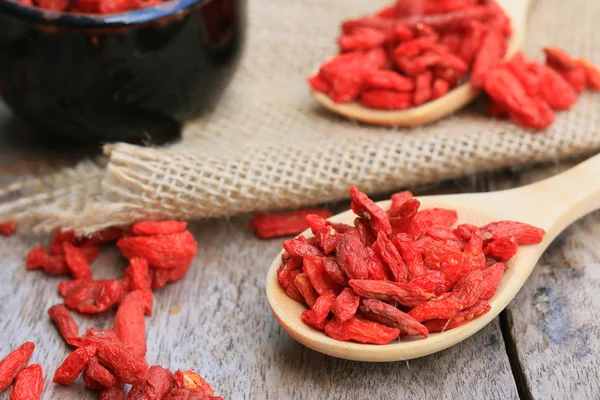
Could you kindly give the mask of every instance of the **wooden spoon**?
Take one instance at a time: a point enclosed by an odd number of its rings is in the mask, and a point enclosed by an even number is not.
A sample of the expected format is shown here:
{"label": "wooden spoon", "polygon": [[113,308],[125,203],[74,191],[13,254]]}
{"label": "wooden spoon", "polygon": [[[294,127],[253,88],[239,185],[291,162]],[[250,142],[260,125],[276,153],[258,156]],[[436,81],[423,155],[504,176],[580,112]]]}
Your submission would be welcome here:
{"label": "wooden spoon", "polygon": [[[490,301],[491,310],[483,316],[454,329],[441,333],[433,333],[427,338],[404,338],[386,345],[372,345],[334,340],[323,333],[308,326],[301,320],[301,313],[306,307],[288,297],[278,282],[276,271],[281,263],[281,252],[273,262],[267,275],[266,290],[269,303],[276,318],[286,332],[299,342],[319,352],[344,359],[375,362],[407,360],[428,355],[447,348],[473,335],[496,317],[510,302],[524,284],[543,252],[557,235],[573,222],[592,211],[600,208],[600,154],[559,175],[536,183],[518,188],[496,192],[418,197],[423,208],[444,207],[457,210],[460,223],[470,223],[480,225],[499,220],[513,220],[528,223],[547,230],[544,239],[540,244],[520,247],[518,252],[509,263],[495,295]],[[332,221],[352,224],[355,217],[351,210],[331,217]],[[391,201],[378,202],[380,207],[388,209]],[[309,230],[303,233],[307,237],[313,236]]]}
{"label": "wooden spoon", "polygon": [[[404,110],[390,111],[373,109],[364,107],[357,102],[338,104],[332,101],[326,94],[314,90],[310,91],[314,98],[327,109],[348,118],[366,123],[378,125],[407,127],[427,124],[443,118],[463,108],[476,98],[482,91],[475,88],[468,82],[457,87],[438,99],[426,103],[420,106]],[[527,14],[531,0],[497,0],[498,4],[502,7],[511,19],[513,30],[504,59],[508,59],[521,48],[525,36]]]}

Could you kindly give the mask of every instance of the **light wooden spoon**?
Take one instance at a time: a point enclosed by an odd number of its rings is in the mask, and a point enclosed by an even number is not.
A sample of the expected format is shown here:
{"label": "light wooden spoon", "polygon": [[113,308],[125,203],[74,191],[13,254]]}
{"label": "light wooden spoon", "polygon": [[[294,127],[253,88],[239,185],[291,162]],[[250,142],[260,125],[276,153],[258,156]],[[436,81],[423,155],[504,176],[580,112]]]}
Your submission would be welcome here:
{"label": "light wooden spoon", "polygon": [[[529,223],[546,230],[545,238],[540,244],[520,247],[519,251],[509,263],[495,295],[490,301],[491,310],[483,316],[447,332],[431,334],[427,339],[420,338],[404,339],[385,345],[371,345],[335,340],[305,324],[300,317],[306,307],[288,297],[278,282],[276,271],[281,263],[281,252],[271,265],[266,282],[266,291],[269,303],[276,318],[286,332],[299,342],[319,352],[344,359],[375,362],[407,360],[428,355],[447,348],[473,335],[496,317],[510,302],[524,284],[543,252],[557,235],[573,222],[592,211],[600,208],[600,154],[592,158],[567,171],[548,179],[519,188],[495,192],[418,197],[423,208],[438,206],[457,210],[460,223],[470,223],[480,225],[499,220],[512,220]],[[334,221],[352,224],[355,216],[350,210],[330,218]],[[386,210],[390,207],[390,201],[383,201],[377,204]],[[309,230],[303,233],[307,237],[313,236]]]}
{"label": "light wooden spoon", "polygon": [[[427,124],[438,120],[450,115],[466,106],[482,92],[475,88],[469,83],[464,83],[440,98],[426,103],[420,106],[404,110],[391,111],[373,109],[364,107],[357,102],[338,104],[332,101],[327,95],[311,89],[312,96],[323,106],[329,110],[348,118],[375,125],[408,127]],[[513,30],[505,58],[509,58],[521,48],[525,36],[527,14],[532,0],[497,0],[498,4],[502,7],[511,19]]]}

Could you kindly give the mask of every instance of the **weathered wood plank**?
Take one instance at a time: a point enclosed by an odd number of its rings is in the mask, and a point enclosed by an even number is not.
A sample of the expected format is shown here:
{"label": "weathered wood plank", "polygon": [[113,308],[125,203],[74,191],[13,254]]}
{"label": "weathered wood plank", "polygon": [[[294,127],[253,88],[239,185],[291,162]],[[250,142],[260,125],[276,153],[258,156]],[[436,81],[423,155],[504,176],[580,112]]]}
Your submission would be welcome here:
{"label": "weathered wood plank", "polygon": [[[529,395],[534,399],[589,399],[600,398],[600,385],[598,378],[600,367],[600,299],[598,295],[600,289],[600,212],[596,212],[575,223],[560,236],[545,253],[526,284],[507,309],[507,320],[515,351]],[[496,189],[529,183],[557,173],[574,163],[565,163],[551,168],[538,168],[518,175],[510,182],[498,180],[490,187]]]}
{"label": "weathered wood plank", "polygon": [[[244,220],[239,218],[231,221],[221,220],[193,224],[192,228],[200,244],[200,252],[186,280],[157,292],[154,315],[148,319],[148,361],[173,368],[188,368],[200,371],[225,399],[344,399],[367,398],[396,399],[432,398],[439,399],[517,399],[517,393],[497,320],[470,339],[446,351],[407,363],[374,364],[345,361],[324,356],[302,346],[289,337],[277,324],[269,309],[264,292],[265,276],[270,261],[279,249],[280,240],[260,241],[244,230]],[[33,340],[38,345],[32,361],[43,364],[47,378],[46,399],[95,398],[80,384],[65,388],[49,383],[54,370],[69,352],[46,316],[47,308],[60,300],[56,292],[58,280],[33,272],[25,272],[22,261],[26,251],[38,242],[32,238],[11,237],[0,239],[0,265],[4,278],[0,283],[0,354],[26,340]],[[117,276],[125,263],[115,251],[107,251],[94,265],[94,272],[101,277]],[[112,314],[99,319],[77,317],[86,326],[109,327]],[[182,310],[175,315],[169,311],[177,305]]]}

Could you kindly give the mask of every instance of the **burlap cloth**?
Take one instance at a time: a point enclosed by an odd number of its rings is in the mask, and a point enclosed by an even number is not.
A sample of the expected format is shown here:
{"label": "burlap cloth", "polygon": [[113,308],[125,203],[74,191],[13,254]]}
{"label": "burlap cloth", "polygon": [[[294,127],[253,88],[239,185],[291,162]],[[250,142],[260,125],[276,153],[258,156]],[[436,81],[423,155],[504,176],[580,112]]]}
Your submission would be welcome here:
{"label": "burlap cloth", "polygon": [[[592,152],[600,148],[600,94],[586,92],[571,111],[558,113],[555,124],[544,134],[533,134],[505,121],[496,121],[484,115],[475,107],[433,125],[410,130],[370,127],[340,118],[322,110],[309,95],[306,78],[316,64],[335,51],[340,20],[370,12],[389,2],[356,0],[250,0],[249,9],[250,32],[242,65],[217,109],[187,126],[181,142],[165,148],[146,148],[121,143],[105,146],[105,162],[89,161],[51,176],[15,184],[0,190],[0,218],[17,217],[24,225],[40,233],[67,226],[86,234],[107,226],[151,218],[195,219],[271,209],[291,208],[346,198],[350,183],[373,194],[523,163],[553,160]],[[531,11],[525,51],[531,58],[542,59],[541,46],[552,44],[600,64],[600,0],[538,0]]]}

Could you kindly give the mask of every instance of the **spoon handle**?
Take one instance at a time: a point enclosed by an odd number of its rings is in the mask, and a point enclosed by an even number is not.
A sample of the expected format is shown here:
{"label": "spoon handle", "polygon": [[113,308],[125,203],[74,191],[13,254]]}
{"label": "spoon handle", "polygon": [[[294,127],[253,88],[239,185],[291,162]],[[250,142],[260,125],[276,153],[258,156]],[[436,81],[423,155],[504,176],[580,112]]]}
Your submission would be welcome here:
{"label": "spoon handle", "polygon": [[600,209],[600,153],[566,171],[550,178],[514,190],[512,206],[520,208],[517,213],[527,217],[527,221],[547,230],[547,235],[551,237],[557,236],[563,229],[583,216],[595,210]]}

